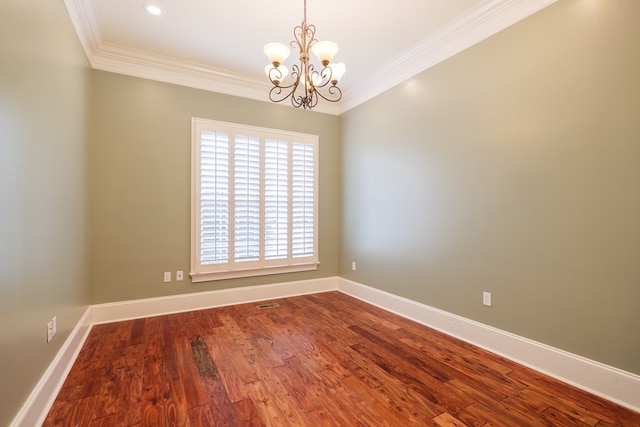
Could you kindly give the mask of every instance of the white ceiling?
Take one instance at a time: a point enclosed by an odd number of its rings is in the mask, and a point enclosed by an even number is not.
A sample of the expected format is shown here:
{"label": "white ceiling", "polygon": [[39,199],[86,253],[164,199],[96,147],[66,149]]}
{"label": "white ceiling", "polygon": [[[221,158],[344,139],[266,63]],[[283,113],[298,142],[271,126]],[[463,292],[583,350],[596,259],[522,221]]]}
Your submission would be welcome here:
{"label": "white ceiling", "polygon": [[[283,0],[276,2],[251,0],[64,0],[66,6],[90,63],[93,68],[265,101],[268,101],[269,81],[263,70],[268,61],[262,50],[266,42],[277,41],[288,45],[293,38],[293,28],[303,20],[303,0]],[[307,0],[307,23],[317,25],[317,39],[334,41],[341,47],[334,61],[347,63],[347,73],[340,84],[344,94],[341,103],[319,103],[315,110],[338,115],[547,6],[557,0]],[[143,7],[148,2],[162,7],[164,13],[158,17],[148,14]],[[287,62],[292,65],[293,55]]]}

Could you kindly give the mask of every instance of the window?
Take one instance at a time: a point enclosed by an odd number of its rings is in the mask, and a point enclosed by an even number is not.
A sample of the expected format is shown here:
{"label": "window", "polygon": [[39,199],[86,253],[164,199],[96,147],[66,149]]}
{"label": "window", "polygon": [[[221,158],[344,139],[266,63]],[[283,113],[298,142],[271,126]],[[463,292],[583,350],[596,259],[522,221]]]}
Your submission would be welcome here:
{"label": "window", "polygon": [[318,269],[317,242],[317,167],[318,136],[301,134],[194,118],[192,122],[192,214],[191,275],[194,282]]}

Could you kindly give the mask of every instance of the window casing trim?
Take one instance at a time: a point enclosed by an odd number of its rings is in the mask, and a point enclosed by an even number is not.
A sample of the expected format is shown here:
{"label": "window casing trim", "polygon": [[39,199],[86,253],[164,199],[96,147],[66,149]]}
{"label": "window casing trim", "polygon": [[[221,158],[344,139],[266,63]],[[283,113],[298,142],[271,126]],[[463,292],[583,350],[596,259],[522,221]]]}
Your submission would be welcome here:
{"label": "window casing trim", "polygon": [[310,263],[305,263],[292,265],[264,267],[252,269],[245,269],[218,271],[201,272],[197,273],[191,272],[190,275],[193,283],[229,279],[252,277],[279,274],[299,272],[309,271],[313,271],[317,270],[319,266],[319,262],[312,262]]}
{"label": "window casing trim", "polygon": [[[318,250],[318,157],[318,137],[314,135],[304,134],[196,118],[192,118],[191,194],[191,269],[190,274],[193,283],[199,282],[286,273],[317,270],[319,265]],[[204,131],[224,132],[229,134],[229,140],[238,135],[251,137],[258,136],[262,144],[265,139],[286,140],[291,144],[311,144],[313,148],[313,254],[309,256],[295,256],[290,252],[287,258],[266,260],[262,249],[260,261],[250,261],[240,262],[234,261],[232,252],[228,263],[203,265],[200,261],[201,247],[201,219],[200,215],[201,191],[200,186],[201,180],[200,169],[201,159],[201,134]],[[290,207],[289,212],[289,219],[293,215]],[[290,243],[289,250],[294,250]],[[290,225],[290,235],[293,226]],[[265,183],[260,183],[263,188]],[[234,236],[229,236],[232,241]],[[293,237],[289,236],[289,242]],[[262,242],[265,237],[261,236]],[[231,199],[229,203],[234,204]]]}

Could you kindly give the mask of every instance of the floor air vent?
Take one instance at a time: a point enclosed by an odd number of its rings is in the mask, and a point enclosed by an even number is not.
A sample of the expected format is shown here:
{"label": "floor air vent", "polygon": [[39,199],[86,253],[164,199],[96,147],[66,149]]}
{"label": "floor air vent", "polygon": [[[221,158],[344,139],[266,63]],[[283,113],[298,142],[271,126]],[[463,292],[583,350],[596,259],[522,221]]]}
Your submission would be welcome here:
{"label": "floor air vent", "polygon": [[265,304],[257,305],[256,307],[261,310],[265,309],[269,309],[279,307],[279,304],[277,303],[267,303]]}

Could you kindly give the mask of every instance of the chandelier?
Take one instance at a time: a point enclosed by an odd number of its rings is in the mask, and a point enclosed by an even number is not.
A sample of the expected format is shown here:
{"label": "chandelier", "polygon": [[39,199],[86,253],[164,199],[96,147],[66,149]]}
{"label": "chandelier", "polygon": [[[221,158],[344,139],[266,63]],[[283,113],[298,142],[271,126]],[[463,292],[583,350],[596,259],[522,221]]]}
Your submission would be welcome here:
{"label": "chandelier", "polygon": [[[282,64],[290,55],[290,48],[281,43],[268,43],[263,49],[269,60],[270,64],[265,67],[265,71],[273,85],[269,93],[269,99],[273,102],[281,102],[290,97],[292,105],[297,108],[311,109],[315,106],[320,98],[330,102],[338,102],[342,97],[342,90],[336,85],[347,70],[344,63],[331,63],[338,50],[338,44],[328,41],[318,41],[315,37],[316,25],[308,25],[306,18],[306,0],[304,0],[304,18],[301,25],[294,27],[294,39],[290,44],[291,48],[299,50],[299,64],[293,64],[289,82],[284,82],[290,70]],[[310,61],[310,50],[322,65],[321,70],[316,70],[315,66]]]}

